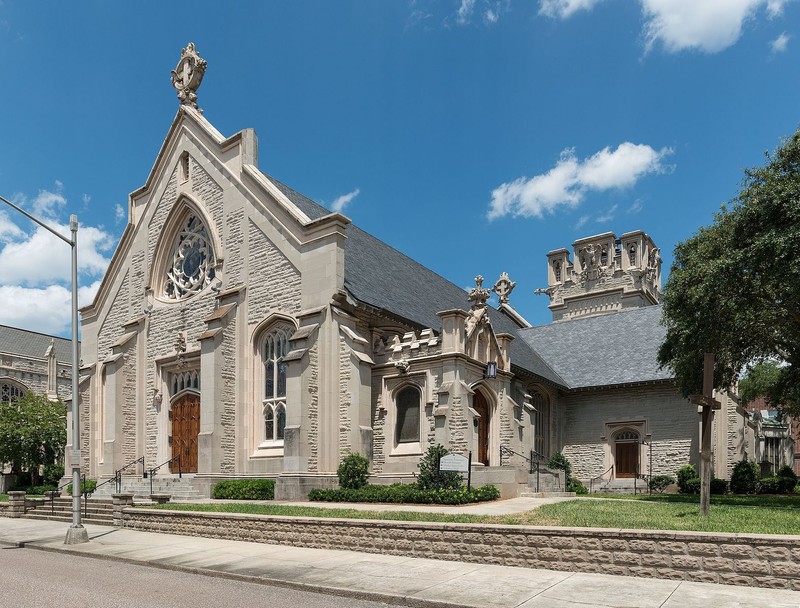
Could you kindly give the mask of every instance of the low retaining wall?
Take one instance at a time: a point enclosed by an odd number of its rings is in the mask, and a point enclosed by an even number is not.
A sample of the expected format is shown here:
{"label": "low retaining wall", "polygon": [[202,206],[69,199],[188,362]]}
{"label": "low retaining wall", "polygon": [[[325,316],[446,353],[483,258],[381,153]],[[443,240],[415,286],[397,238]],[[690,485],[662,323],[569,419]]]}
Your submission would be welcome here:
{"label": "low retaining wall", "polygon": [[122,511],[123,527],[139,530],[234,540],[364,552],[567,571],[588,572],[800,590],[800,537],[711,533],[516,526],[305,518],[169,511],[125,507]]}

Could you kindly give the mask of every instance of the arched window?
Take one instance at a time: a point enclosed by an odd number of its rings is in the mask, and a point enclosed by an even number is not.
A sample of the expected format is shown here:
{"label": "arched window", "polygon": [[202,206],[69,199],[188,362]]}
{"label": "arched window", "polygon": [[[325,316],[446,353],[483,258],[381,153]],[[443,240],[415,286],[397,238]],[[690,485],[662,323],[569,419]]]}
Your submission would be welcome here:
{"label": "arched window", "polygon": [[531,405],[535,408],[534,423],[534,449],[538,454],[549,457],[550,410],[549,398],[542,392],[533,388],[530,393],[531,395]]}
{"label": "arched window", "polygon": [[409,386],[404,388],[397,394],[396,401],[396,411],[395,440],[396,444],[413,443],[418,443],[420,440],[420,409],[421,395],[419,389]]}
{"label": "arched window", "polygon": [[7,403],[13,402],[24,396],[28,391],[18,385],[4,381],[0,385],[0,402]]}
{"label": "arched window", "polygon": [[183,300],[203,290],[215,278],[215,255],[210,236],[204,223],[197,213],[191,212],[186,215],[174,240],[171,254],[168,259],[164,275],[164,284],[162,296],[169,300]]}
{"label": "arched window", "polygon": [[288,345],[291,329],[287,327],[281,327],[272,330],[264,336],[261,347],[261,358],[263,365],[263,383],[262,406],[264,425],[264,446],[281,444],[284,440],[286,421],[286,364],[283,360],[288,350]]}
{"label": "arched window", "polygon": [[615,441],[621,442],[622,441],[639,441],[639,435],[637,432],[630,430],[623,430],[615,435]]}

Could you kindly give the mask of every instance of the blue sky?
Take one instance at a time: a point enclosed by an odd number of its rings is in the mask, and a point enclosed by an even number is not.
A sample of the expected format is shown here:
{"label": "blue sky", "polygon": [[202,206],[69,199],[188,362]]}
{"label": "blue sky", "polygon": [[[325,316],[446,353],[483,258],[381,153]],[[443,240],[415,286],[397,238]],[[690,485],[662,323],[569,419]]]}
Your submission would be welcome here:
{"label": "blue sky", "polygon": [[[660,245],[667,270],[674,246],[713,220],[713,213],[735,196],[745,168],[763,163],[763,154],[797,129],[800,119],[800,3],[792,0],[391,0],[267,2],[0,2],[0,193],[65,230],[70,212],[80,217],[81,300],[90,299],[124,229],[127,194],[143,184],[179,104],[168,76],[190,40],[209,64],[198,96],[206,117],[226,136],[252,126],[259,136],[260,168],[324,205],[336,204],[358,225],[465,288],[480,273],[490,285],[504,271],[517,283],[510,303],[534,325],[549,322],[547,299],[532,292],[546,285],[546,252],[592,234],[643,229]],[[69,249],[5,209],[0,216],[0,323],[69,336]]]}

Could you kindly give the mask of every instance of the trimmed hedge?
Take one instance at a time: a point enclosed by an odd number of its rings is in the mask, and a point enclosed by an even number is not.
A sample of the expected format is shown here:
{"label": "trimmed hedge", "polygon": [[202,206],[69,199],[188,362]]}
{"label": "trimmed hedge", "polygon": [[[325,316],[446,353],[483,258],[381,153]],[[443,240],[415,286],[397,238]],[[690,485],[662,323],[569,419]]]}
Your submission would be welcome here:
{"label": "trimmed hedge", "polygon": [[352,502],[385,503],[436,504],[445,504],[452,505],[494,500],[498,499],[500,495],[498,488],[492,485],[486,485],[468,490],[464,487],[455,489],[445,488],[426,490],[420,489],[414,484],[405,484],[397,483],[388,486],[378,485],[370,485],[357,489],[313,489],[309,494],[309,500],[325,502]]}
{"label": "trimmed hedge", "polygon": [[[94,492],[97,486],[97,480],[87,480],[81,483],[81,492],[82,494]],[[72,496],[72,485],[71,483],[67,485],[66,492],[68,496]]]}
{"label": "trimmed hedge", "polygon": [[758,494],[787,494],[792,493],[797,484],[797,480],[786,476],[772,476],[761,478],[758,482]]}
{"label": "trimmed hedge", "polygon": [[[723,495],[727,493],[728,489],[728,483],[726,480],[717,478],[711,478],[710,491],[711,495]],[[684,489],[681,490],[681,493],[690,494],[699,494],[700,490],[701,482],[700,478],[695,477],[684,481]]]}
{"label": "trimmed hedge", "polygon": [[274,495],[275,481],[271,479],[239,479],[220,482],[214,485],[212,492],[212,498],[217,499],[246,500],[270,500],[274,499]]}
{"label": "trimmed hedge", "polygon": [[12,489],[12,491],[22,491],[26,492],[26,495],[32,496],[43,495],[49,491],[56,490],[57,486],[51,485],[41,485],[39,486],[17,486]]}

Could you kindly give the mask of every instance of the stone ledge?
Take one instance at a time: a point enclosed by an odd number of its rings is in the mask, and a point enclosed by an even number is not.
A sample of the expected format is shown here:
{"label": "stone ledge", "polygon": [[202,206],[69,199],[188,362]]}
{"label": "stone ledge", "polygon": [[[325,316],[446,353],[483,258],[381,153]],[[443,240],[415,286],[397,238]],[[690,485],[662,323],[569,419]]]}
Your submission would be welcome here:
{"label": "stone ledge", "polygon": [[737,534],[585,528],[572,528],[342,519],[169,511],[127,507],[122,510],[123,527],[139,530],[223,539],[440,559],[581,572],[600,572],[644,577],[792,589],[800,591],[800,553],[797,549],[800,536]]}

